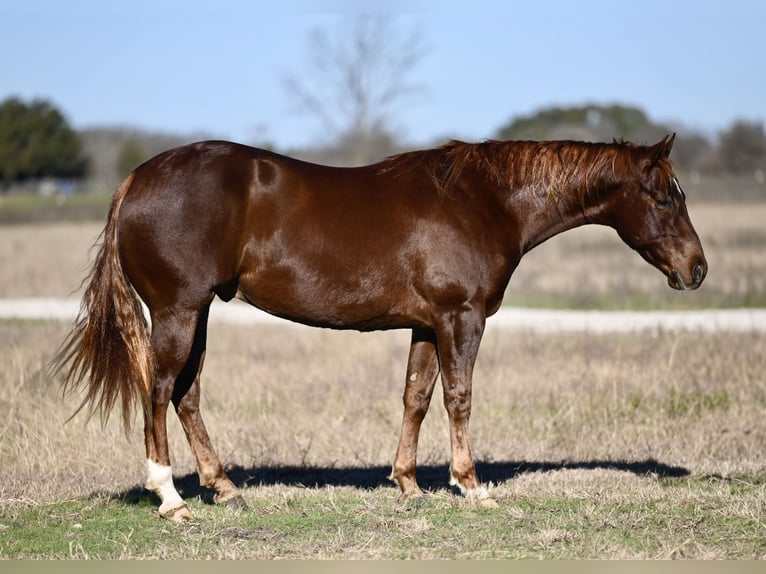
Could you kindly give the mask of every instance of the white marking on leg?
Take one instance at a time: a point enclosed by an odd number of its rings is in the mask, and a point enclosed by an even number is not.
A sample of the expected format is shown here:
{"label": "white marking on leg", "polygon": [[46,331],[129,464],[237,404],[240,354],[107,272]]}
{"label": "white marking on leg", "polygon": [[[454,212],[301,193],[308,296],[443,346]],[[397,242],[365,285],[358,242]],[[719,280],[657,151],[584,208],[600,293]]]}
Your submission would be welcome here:
{"label": "white marking on leg", "polygon": [[450,478],[449,482],[450,486],[457,486],[462,495],[469,500],[480,500],[488,497],[489,493],[487,487],[483,485],[477,488],[471,489],[466,489],[450,471]]}
{"label": "white marking on leg", "polygon": [[146,488],[156,493],[161,498],[161,504],[159,508],[160,515],[170,510],[184,505],[183,500],[175,488],[173,483],[171,467],[160,465],[147,458],[147,473]]}
{"label": "white marking on leg", "polygon": [[418,373],[417,372],[413,372],[409,378],[410,381],[412,382],[416,381],[418,377]]}
{"label": "white marking on leg", "polygon": [[494,486],[492,482],[487,485],[482,485],[476,488],[470,489],[465,488],[452,473],[451,468],[450,469],[450,477],[449,484],[452,486],[457,486],[462,494],[468,501],[479,502],[482,506],[491,507],[496,507],[497,503],[492,496],[491,491]]}
{"label": "white marking on leg", "polygon": [[490,497],[489,491],[486,486],[483,485],[479,487],[472,489],[465,489],[461,487],[461,491],[468,501],[480,501],[486,499]]}

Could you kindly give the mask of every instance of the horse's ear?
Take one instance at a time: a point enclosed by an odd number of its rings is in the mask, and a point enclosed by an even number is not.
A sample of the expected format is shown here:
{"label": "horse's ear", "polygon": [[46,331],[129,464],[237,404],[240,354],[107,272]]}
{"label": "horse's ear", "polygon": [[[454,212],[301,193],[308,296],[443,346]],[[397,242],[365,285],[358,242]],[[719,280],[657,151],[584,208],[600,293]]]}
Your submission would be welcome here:
{"label": "horse's ear", "polygon": [[672,149],[676,135],[675,131],[672,135],[666,136],[659,142],[649,148],[651,161],[652,166],[657,164],[662,159],[667,159]]}

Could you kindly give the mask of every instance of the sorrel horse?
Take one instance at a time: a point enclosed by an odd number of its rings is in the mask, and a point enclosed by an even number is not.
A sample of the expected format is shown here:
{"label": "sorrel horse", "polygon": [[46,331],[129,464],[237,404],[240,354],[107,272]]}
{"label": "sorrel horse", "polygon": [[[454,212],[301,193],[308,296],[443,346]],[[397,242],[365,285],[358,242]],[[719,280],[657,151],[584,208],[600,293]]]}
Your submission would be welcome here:
{"label": "sorrel horse", "polygon": [[[228,142],[202,142],[167,151],[139,166],[116,190],[77,323],[52,363],[63,375],[64,390],[81,385],[86,389],[84,404],[106,416],[118,401],[127,425],[137,404],[144,413],[148,488],[160,495],[160,515],[178,520],[191,515],[173,484],[166,431],[166,411],[172,401],[195,457],[201,484],[215,489],[215,502],[245,507],[238,488],[229,480],[211,443],[200,413],[200,373],[204,360],[209,307],[215,296],[227,301],[237,296],[276,316],[312,326],[363,331],[406,328],[413,330],[403,398],[403,424],[390,478],[398,484],[403,499],[421,494],[415,475],[419,431],[440,374],[451,442],[450,480],[467,496],[485,500],[488,494],[477,478],[468,437],[473,367],[487,318],[499,309],[508,281],[524,253],[556,234],[585,223],[613,226],[623,241],[666,275],[670,287],[683,290],[699,288],[708,270],[702,247],[687,213],[685,198],[668,159],[674,135],[652,146],[571,142],[452,142],[440,148],[401,154],[376,164],[357,168],[331,168]],[[140,301],[148,308],[152,328],[146,322]]]}

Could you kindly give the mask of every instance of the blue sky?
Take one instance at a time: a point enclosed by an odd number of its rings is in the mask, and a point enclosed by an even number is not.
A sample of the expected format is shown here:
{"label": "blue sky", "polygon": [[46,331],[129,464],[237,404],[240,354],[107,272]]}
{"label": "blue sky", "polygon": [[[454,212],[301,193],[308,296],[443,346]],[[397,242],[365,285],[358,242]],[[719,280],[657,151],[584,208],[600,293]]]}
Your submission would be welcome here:
{"label": "blue sky", "polygon": [[616,102],[640,106],[655,120],[677,122],[712,136],[738,118],[766,121],[766,3],[758,1],[696,1],[642,0],[638,2],[523,2],[482,0],[457,2],[414,0],[382,3],[285,0],[275,9],[272,2],[135,1],[115,4],[77,0],[5,0],[0,8],[0,100],[12,95],[48,98],[61,108],[75,128],[111,125],[130,125],[156,131],[186,134],[197,132],[248,143],[268,140],[283,149],[323,142],[323,127],[309,115],[297,113],[284,87],[284,77],[304,73],[309,60],[308,33],[319,26],[335,30],[337,20],[359,11],[394,14],[401,29],[420,29],[426,50],[412,76],[424,90],[397,110],[392,122],[406,140],[417,146],[452,136],[476,141],[490,137],[513,116],[528,114],[543,106]]}

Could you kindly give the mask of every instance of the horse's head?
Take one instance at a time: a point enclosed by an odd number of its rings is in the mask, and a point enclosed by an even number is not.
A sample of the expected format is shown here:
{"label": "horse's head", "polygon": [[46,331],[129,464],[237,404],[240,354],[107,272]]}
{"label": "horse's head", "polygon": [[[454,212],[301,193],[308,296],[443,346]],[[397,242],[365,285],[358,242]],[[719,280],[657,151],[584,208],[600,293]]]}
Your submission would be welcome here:
{"label": "horse's head", "polygon": [[665,274],[670,286],[679,290],[691,290],[699,287],[707,274],[707,264],[699,238],[691,222],[686,208],[685,197],[668,159],[675,138],[675,133],[653,146],[632,148],[631,176],[623,181],[614,197],[615,202],[611,204],[611,222],[625,243],[640,253],[642,257]]}

